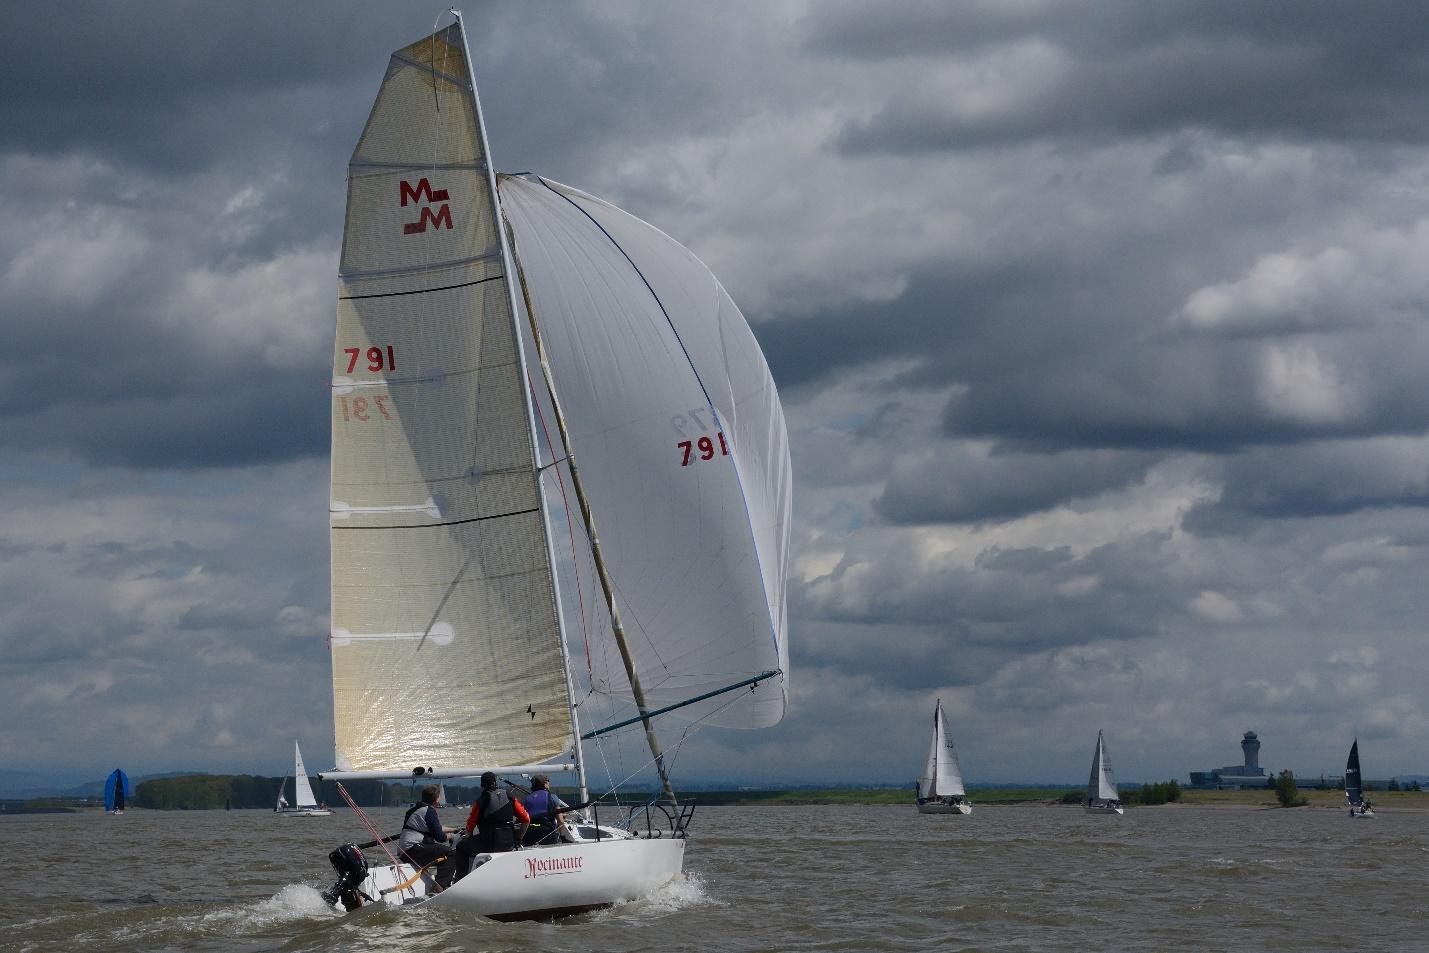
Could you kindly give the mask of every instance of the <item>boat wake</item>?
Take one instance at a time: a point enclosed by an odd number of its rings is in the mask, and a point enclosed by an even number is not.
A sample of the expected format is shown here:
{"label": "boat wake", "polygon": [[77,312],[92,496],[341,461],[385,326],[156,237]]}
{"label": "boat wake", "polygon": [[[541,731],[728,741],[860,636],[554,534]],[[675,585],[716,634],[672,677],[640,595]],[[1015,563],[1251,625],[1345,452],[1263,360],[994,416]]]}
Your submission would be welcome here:
{"label": "boat wake", "polygon": [[270,898],[254,903],[207,912],[201,915],[200,929],[205,933],[225,933],[238,935],[289,922],[316,918],[336,918],[342,916],[323,900],[318,889],[303,884],[288,884]]}
{"label": "boat wake", "polygon": [[724,904],[707,892],[701,878],[687,872],[679,877],[647,896],[617,904],[607,909],[590,914],[591,921],[624,921],[663,916],[682,910],[706,906],[723,906]]}

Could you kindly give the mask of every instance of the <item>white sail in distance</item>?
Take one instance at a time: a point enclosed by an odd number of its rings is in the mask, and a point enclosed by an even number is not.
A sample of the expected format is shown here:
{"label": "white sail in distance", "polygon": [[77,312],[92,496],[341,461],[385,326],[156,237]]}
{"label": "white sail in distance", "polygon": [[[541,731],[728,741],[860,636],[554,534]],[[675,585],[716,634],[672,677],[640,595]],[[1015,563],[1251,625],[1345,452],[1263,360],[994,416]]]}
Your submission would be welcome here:
{"label": "white sail in distance", "polygon": [[1103,800],[1114,801],[1120,799],[1109,756],[1106,750],[1102,731],[1099,730],[1098,737],[1091,768],[1087,793],[1088,801]]}
{"label": "white sail in distance", "polygon": [[459,28],[455,25],[394,54],[349,167],[348,200],[340,269],[332,386],[331,538],[333,687],[337,766],[341,770],[410,770],[417,766],[524,764],[553,757],[571,744],[572,725],[521,362],[476,101]]}
{"label": "white sail in distance", "polygon": [[295,803],[298,808],[309,808],[318,806],[297,742],[295,742]]}
{"label": "white sail in distance", "polygon": [[[501,177],[499,191],[521,271],[587,495],[636,672],[650,709],[678,705],[758,678],[736,698],[723,693],[683,709],[681,716],[727,727],[754,728],[776,724],[787,708],[786,580],[791,522],[791,471],[785,425],[775,385],[749,326],[712,273],[692,253],[656,228],[595,197],[544,178]],[[589,647],[593,688],[620,697],[629,697],[628,682],[605,620],[596,619],[595,637]]]}
{"label": "white sail in distance", "polygon": [[940,700],[935,707],[932,738],[929,753],[923,774],[918,780],[920,796],[924,798],[963,796],[966,792],[954,744]]}

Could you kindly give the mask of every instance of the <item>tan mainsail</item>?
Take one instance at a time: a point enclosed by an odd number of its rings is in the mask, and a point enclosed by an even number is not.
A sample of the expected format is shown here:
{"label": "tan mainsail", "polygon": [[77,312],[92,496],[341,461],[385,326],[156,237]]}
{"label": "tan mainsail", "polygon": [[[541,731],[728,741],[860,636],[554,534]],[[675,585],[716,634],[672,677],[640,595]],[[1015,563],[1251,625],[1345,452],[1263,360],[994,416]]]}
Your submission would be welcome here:
{"label": "tan mainsail", "polygon": [[410,771],[415,766],[522,764],[558,755],[573,741],[549,555],[539,503],[525,392],[488,175],[459,28],[454,26],[395,53],[350,166],[333,369],[331,502],[333,691],[338,769]]}

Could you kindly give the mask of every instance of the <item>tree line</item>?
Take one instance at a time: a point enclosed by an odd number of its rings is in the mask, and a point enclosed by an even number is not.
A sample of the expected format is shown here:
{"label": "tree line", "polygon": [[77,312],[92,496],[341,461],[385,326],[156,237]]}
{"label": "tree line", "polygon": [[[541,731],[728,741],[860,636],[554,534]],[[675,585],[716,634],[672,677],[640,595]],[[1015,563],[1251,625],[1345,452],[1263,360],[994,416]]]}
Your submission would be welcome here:
{"label": "tree line", "polygon": [[[274,808],[281,788],[291,805],[294,795],[291,778],[244,775],[192,775],[146,780],[137,785],[131,803],[136,807],[164,810],[204,810]],[[343,783],[354,802],[363,807],[400,806],[409,805],[417,800],[422,785],[365,780]],[[334,783],[309,778],[316,799],[330,807],[346,806]],[[446,785],[448,803],[469,803],[480,795],[479,787]]]}

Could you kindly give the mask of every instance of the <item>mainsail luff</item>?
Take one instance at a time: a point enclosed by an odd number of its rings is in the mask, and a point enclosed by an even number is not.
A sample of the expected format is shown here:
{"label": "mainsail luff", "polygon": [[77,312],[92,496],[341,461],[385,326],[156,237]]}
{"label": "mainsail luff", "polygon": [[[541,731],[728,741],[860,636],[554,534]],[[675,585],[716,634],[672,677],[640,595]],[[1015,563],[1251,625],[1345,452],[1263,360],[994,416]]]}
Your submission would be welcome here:
{"label": "mainsail luff", "polygon": [[[666,769],[662,747],[652,725],[641,682],[635,669],[622,624],[607,566],[602,554],[594,519],[569,439],[569,433],[542,340],[539,325],[523,270],[514,249],[514,238],[508,237],[508,246],[511,250],[531,332],[562,444],[565,449],[567,466],[606,604],[614,637],[618,646],[661,786],[662,797],[671,802],[676,800]],[[576,730],[576,743],[580,744],[580,732]],[[582,783],[582,797],[586,793]]]}

